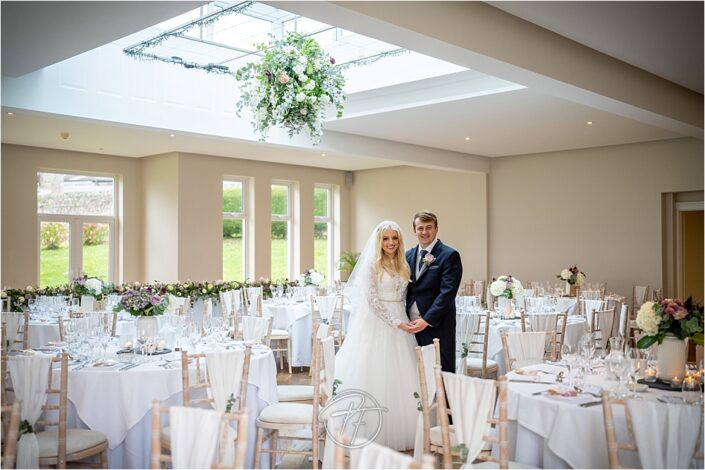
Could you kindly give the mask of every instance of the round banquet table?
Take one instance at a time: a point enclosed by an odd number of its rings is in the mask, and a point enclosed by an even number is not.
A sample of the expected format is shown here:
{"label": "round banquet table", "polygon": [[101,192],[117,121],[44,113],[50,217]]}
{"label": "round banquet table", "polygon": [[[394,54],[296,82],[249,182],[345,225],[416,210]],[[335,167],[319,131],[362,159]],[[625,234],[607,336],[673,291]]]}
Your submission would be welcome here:
{"label": "round banquet table", "polygon": [[[107,436],[109,444],[109,468],[150,468],[151,409],[153,400],[160,400],[163,404],[171,406],[182,404],[182,390],[180,352],[153,356],[152,362],[142,364],[132,369],[121,371],[122,363],[112,367],[84,367],[70,366],[68,377],[68,422],[70,427],[86,428],[102,432]],[[253,464],[256,433],[255,426],[256,418],[264,407],[277,402],[276,364],[272,351],[264,345],[254,345],[248,380],[247,406],[251,419],[249,420],[248,447],[246,467],[251,468]],[[264,454],[262,462],[263,469],[268,467],[268,455]],[[158,366],[166,360],[173,361],[169,368]]]}
{"label": "round banquet table", "polygon": [[[610,468],[604,426],[602,405],[582,407],[578,404],[599,401],[594,396],[581,394],[576,397],[566,397],[535,393],[555,387],[555,374],[561,371],[567,371],[566,367],[547,364],[537,364],[523,369],[553,372],[537,377],[508,372],[509,458],[515,462],[539,468]],[[613,406],[615,429],[620,442],[624,442],[627,436],[626,421],[623,406]],[[666,396],[680,396],[679,392],[651,389],[638,395],[645,400],[654,400]],[[586,376],[586,383],[605,389],[616,387],[616,382],[608,382],[603,375]],[[639,458],[635,452],[621,452],[620,463],[630,468],[639,468]],[[539,380],[546,383],[527,383],[526,380]],[[499,450],[494,445],[493,454]]]}

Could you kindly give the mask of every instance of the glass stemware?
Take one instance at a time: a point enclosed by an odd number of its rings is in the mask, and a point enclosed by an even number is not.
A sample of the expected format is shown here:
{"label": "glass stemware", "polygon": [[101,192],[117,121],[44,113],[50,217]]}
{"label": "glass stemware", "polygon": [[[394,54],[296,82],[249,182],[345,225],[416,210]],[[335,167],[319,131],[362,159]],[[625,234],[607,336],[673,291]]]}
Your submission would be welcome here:
{"label": "glass stemware", "polygon": [[572,344],[564,343],[561,350],[561,356],[564,363],[565,363],[569,370],[568,376],[569,380],[568,386],[572,390],[574,386],[573,381],[573,371],[577,357],[576,356],[576,349]]}

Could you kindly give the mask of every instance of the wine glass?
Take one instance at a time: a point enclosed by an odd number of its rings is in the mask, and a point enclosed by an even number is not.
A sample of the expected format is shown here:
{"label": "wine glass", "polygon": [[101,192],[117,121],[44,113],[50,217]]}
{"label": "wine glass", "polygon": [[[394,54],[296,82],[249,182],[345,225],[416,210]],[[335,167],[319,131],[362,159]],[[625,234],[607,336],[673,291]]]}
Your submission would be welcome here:
{"label": "wine glass", "polygon": [[629,359],[620,351],[613,351],[609,356],[608,360],[611,372],[618,377],[618,386],[614,394],[619,398],[624,396],[624,376],[626,375],[629,368]]}
{"label": "wine glass", "polygon": [[573,370],[576,359],[576,348],[572,344],[564,343],[561,350],[561,356],[563,361],[569,369],[568,378],[569,376],[569,386],[572,391],[573,387]]}

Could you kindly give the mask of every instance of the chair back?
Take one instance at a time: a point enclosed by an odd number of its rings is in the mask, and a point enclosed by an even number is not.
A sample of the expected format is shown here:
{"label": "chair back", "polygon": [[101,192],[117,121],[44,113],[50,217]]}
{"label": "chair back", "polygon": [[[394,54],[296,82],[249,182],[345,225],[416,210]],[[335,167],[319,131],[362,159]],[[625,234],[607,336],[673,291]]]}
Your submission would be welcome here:
{"label": "chair back", "polygon": [[648,285],[644,286],[634,285],[633,288],[632,295],[631,310],[635,315],[638,311],[642,304],[649,300],[651,295],[651,287]]}
{"label": "chair back", "polygon": [[246,341],[252,341],[261,343],[269,347],[272,330],[273,317],[242,316],[242,329],[243,339]]}
{"label": "chair back", "polygon": [[2,434],[4,442],[2,449],[1,465],[2,469],[15,468],[16,455],[17,451],[17,443],[19,436],[20,414],[20,408],[21,404],[20,400],[16,400],[10,405],[4,405],[1,407],[2,419]]}
{"label": "chair back", "polygon": [[3,344],[3,349],[7,348],[9,350],[28,349],[29,337],[29,312],[25,311],[26,312],[2,312],[2,322],[7,327],[2,330],[7,330],[5,340],[8,344]]}
{"label": "chair back", "polygon": [[555,360],[556,356],[555,345],[556,345],[555,334],[555,330],[548,331],[528,332],[508,332],[502,329],[501,336],[505,366],[507,371],[533,364],[543,363],[546,355],[547,343],[549,350],[549,356],[551,360]]}
{"label": "chair back", "polygon": [[461,357],[463,359],[461,367],[461,373],[465,373],[473,376],[473,372],[466,368],[466,357],[481,357],[480,377],[485,378],[489,377],[487,364],[490,326],[490,311],[477,315],[477,319],[472,320],[476,326],[470,340],[467,344],[467,348],[463,347],[463,351]]}
{"label": "chair back", "polygon": [[[223,413],[216,430],[204,430],[214,432],[218,437],[218,444],[215,458],[210,468],[218,469],[233,468],[238,469],[245,468],[245,460],[247,452],[248,424],[249,420],[247,408],[233,412]],[[152,421],[150,469],[160,470],[173,462],[172,454],[165,452],[161,438],[162,420],[162,414],[171,414],[171,409],[176,407],[161,406],[159,400],[154,400],[152,410]],[[228,462],[228,443],[230,439],[234,439],[234,461]],[[214,413],[213,410],[201,409],[192,409],[192,413]],[[171,421],[172,435],[174,435],[175,423]],[[204,431],[203,427],[199,427],[198,432]],[[184,425],[190,424],[184,421]],[[174,448],[172,443],[171,448]]]}
{"label": "chair back", "polygon": [[612,332],[615,320],[615,306],[610,309],[593,311],[591,316],[588,317],[590,331],[596,335],[594,336],[598,339],[598,343],[596,346],[601,347],[604,351],[606,348],[608,339],[609,339]]}
{"label": "chair back", "polygon": [[419,400],[420,410],[422,414],[423,430],[423,452],[427,453],[431,452],[430,436],[431,422],[431,413],[437,406],[436,399],[435,366],[441,366],[439,341],[436,337],[431,345],[419,346],[415,347],[417,369],[420,387]]}
{"label": "chair back", "polygon": [[[202,404],[208,404],[215,409],[215,401],[208,392],[211,386],[210,378],[208,374],[207,361],[207,353],[193,353],[189,354],[186,350],[181,352],[182,392],[183,406],[198,406]],[[250,346],[246,344],[239,392],[237,396],[233,396],[233,400],[239,404],[236,408],[232,402],[231,407],[241,411],[246,408],[247,391],[250,365],[252,352]]]}

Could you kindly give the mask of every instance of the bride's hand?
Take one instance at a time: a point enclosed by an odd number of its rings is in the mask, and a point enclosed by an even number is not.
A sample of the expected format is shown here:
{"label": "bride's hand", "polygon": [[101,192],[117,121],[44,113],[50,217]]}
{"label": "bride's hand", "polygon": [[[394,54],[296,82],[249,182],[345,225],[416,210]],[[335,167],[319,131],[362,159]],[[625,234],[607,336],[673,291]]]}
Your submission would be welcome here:
{"label": "bride's hand", "polygon": [[411,333],[411,326],[410,322],[403,322],[399,324],[399,328],[403,330],[403,331],[407,333]]}

